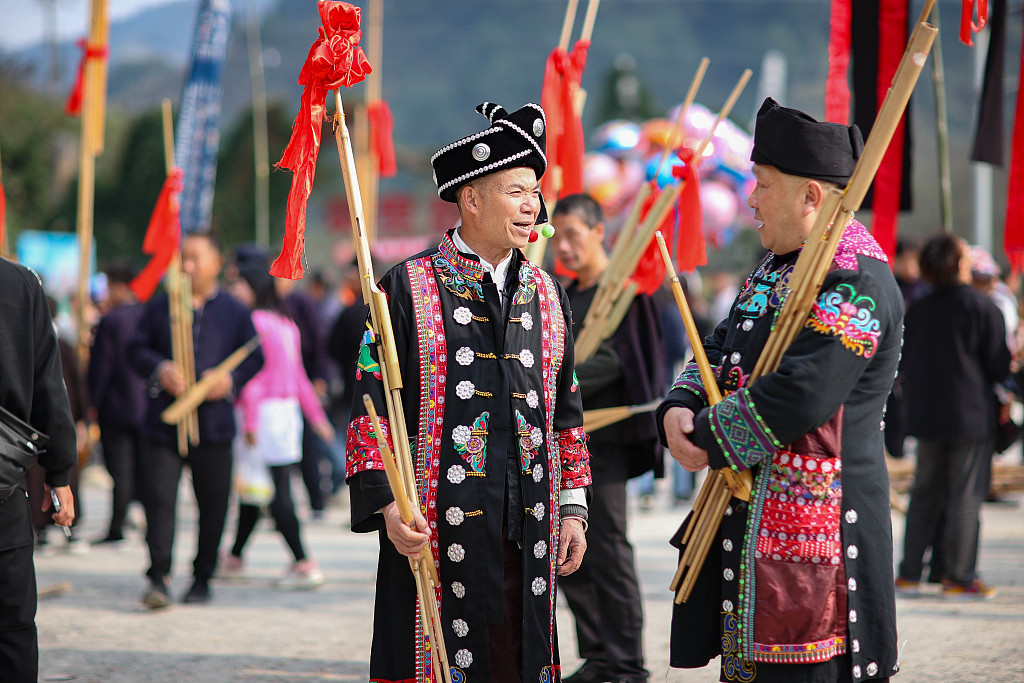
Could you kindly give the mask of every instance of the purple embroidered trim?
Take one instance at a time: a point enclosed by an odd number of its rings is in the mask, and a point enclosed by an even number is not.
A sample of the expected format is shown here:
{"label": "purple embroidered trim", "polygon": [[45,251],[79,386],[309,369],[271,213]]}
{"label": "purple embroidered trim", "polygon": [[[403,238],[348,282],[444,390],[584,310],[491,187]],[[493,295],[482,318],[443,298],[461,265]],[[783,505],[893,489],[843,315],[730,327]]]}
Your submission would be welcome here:
{"label": "purple embroidered trim", "polygon": [[684,370],[676,379],[671,386],[671,390],[680,389],[685,389],[694,394],[703,401],[706,406],[707,402],[707,395],[696,363],[692,362],[687,364]]}
{"label": "purple embroidered trim", "polygon": [[769,460],[782,445],[763,421],[750,398],[749,390],[743,388],[727,396],[710,410],[710,422],[712,430],[726,457],[734,467],[747,469],[765,460]]}

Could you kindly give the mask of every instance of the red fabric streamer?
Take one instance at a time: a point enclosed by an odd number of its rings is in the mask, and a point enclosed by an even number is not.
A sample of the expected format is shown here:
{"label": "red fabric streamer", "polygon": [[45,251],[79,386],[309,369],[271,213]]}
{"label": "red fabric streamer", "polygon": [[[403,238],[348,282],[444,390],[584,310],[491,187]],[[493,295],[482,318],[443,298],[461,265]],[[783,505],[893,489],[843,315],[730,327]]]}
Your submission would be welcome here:
{"label": "red fabric streamer", "polygon": [[851,0],[831,0],[830,35],[828,51],[829,65],[825,93],[825,119],[829,121],[849,125],[850,111],[850,90],[847,78],[851,52],[851,29],[852,13]]}
{"label": "red fabric streamer", "polygon": [[1013,270],[1019,272],[1024,271],[1024,48],[1022,48],[1021,62],[1012,145],[1011,161],[1007,191],[1007,205],[1004,232],[1004,249]]}
{"label": "red fabric streamer", "polygon": [[80,115],[82,99],[82,92],[87,61],[91,59],[106,58],[108,54],[108,47],[104,45],[94,46],[89,44],[85,38],[75,41],[82,53],[78,67],[76,79],[65,104],[65,113],[70,116]]}
{"label": "red fabric streamer", "polygon": [[272,275],[289,279],[300,279],[303,274],[302,260],[304,249],[306,206],[313,184],[325,110],[325,101],[328,91],[342,87],[349,87],[361,81],[372,71],[359,44],[362,35],[359,27],[360,9],[347,3],[323,1],[317,4],[323,26],[300,72],[298,84],[303,86],[301,105],[294,124],[291,138],[277,166],[294,172],[287,205],[286,228],[281,253],[269,270]]}
{"label": "red fabric streamer", "polygon": [[[895,256],[899,209],[902,189],[903,155],[906,116],[904,112],[876,173],[874,182],[872,234],[892,262]],[[877,101],[880,108],[905,51],[907,18],[907,0],[881,0],[879,7],[879,43],[877,81]]]}
{"label": "red fabric streamer", "polygon": [[[962,8],[960,34],[960,40],[965,44],[969,46],[973,46],[972,33],[978,33],[985,27],[988,17],[988,0],[962,0]],[[978,22],[976,24],[973,19],[976,7],[977,9]]]}
{"label": "red fabric streamer", "polygon": [[180,204],[179,199],[183,184],[183,171],[175,166],[167,177],[159,195],[147,228],[142,249],[143,253],[152,257],[145,267],[129,284],[139,301],[147,301],[152,295],[168,267],[175,253],[180,247],[181,230],[180,221]]}
{"label": "red fabric streamer", "polygon": [[546,65],[541,101],[547,123],[546,150],[549,170],[541,181],[542,191],[549,199],[583,192],[583,160],[585,149],[581,119],[575,107],[575,94],[579,89],[586,63],[590,41],[579,40],[569,53],[558,47],[549,55]]}
{"label": "red fabric streamer", "polygon": [[370,142],[372,151],[377,160],[377,170],[380,176],[387,177],[393,177],[397,172],[393,139],[393,119],[391,111],[386,101],[381,100],[368,104],[367,115],[369,124]]}
{"label": "red fabric streamer", "polygon": [[[702,227],[702,215],[699,193],[699,181],[694,160],[695,151],[684,147],[678,155],[684,164],[672,166],[672,174],[683,184],[676,206],[671,210],[658,228],[672,250],[674,246],[677,270],[689,272],[707,263],[706,247]],[[631,279],[638,284],[638,293],[651,295],[660,288],[666,274],[666,266],[655,237],[644,252]],[[652,180],[652,192],[641,209],[641,222],[661,194],[656,180]]]}

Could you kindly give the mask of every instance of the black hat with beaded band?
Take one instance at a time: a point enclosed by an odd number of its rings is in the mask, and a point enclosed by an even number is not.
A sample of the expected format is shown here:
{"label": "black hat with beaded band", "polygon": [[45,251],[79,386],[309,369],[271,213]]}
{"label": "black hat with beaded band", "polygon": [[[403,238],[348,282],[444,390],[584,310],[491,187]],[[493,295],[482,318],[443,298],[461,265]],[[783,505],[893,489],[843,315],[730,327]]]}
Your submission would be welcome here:
{"label": "black hat with beaded band", "polygon": [[799,110],[782,107],[773,98],[766,98],[757,115],[754,136],[754,144],[750,159],[753,163],[772,166],[785,173],[844,185],[848,182],[864,146],[862,135],[858,127],[829,122],[819,122]]}
{"label": "black hat with beaded band", "polygon": [[[491,126],[486,129],[447,145],[432,156],[431,161],[439,197],[446,202],[456,202],[457,189],[473,180],[501,170],[523,167],[533,168],[539,181],[546,169],[546,119],[543,109],[535,103],[528,103],[511,114],[497,104],[484,102],[475,109],[489,119]],[[546,224],[548,219],[545,203],[542,195],[537,225]]]}

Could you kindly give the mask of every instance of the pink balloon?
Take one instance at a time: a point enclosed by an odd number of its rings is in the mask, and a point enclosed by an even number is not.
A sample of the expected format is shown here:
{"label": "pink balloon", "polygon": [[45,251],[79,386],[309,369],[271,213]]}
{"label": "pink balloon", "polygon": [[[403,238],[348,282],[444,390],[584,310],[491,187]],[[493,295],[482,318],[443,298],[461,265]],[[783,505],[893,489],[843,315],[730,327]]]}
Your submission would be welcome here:
{"label": "pink balloon", "polygon": [[735,193],[725,185],[717,181],[713,180],[701,183],[700,198],[703,217],[703,229],[705,234],[713,235],[729,227],[735,222],[739,205]]}

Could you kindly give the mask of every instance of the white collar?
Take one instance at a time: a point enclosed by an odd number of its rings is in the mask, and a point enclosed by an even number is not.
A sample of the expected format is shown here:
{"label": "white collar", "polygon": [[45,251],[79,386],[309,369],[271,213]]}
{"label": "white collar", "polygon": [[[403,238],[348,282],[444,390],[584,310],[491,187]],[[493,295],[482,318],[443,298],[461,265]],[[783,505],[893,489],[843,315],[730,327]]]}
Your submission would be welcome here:
{"label": "white collar", "polygon": [[485,272],[490,273],[492,279],[497,286],[500,298],[507,278],[507,274],[512,260],[513,250],[510,249],[509,255],[495,266],[494,266],[480,256],[470,247],[465,242],[460,234],[461,226],[452,233],[452,240],[457,249],[461,252],[475,255],[479,257],[481,266]]}

